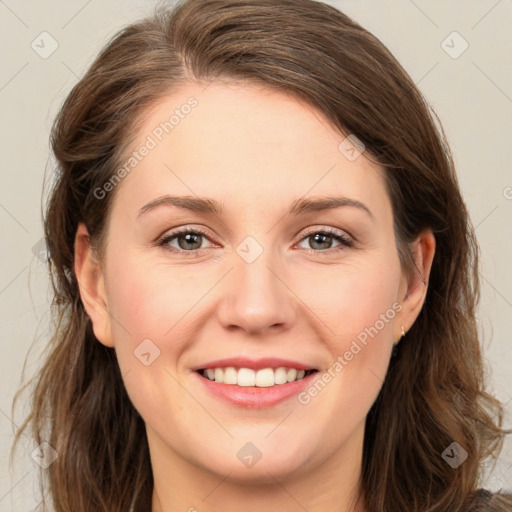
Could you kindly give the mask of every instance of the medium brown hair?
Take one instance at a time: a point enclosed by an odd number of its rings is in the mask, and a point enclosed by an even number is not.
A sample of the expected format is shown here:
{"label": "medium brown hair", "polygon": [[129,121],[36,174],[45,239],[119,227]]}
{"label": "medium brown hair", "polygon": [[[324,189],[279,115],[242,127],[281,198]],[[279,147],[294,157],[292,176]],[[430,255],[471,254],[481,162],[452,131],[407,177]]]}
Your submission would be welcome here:
{"label": "medium brown hair", "polygon": [[[47,360],[34,381],[32,409],[22,429],[30,427],[37,442],[48,441],[60,455],[47,471],[50,498],[57,512],[126,512],[133,504],[136,510],[150,510],[153,483],[144,423],[128,398],[114,352],[97,341],[81,301],[74,271],[74,239],[79,221],[85,223],[95,246],[102,248],[114,191],[99,201],[94,194],[119,169],[133,136],[149,108],[187,82],[207,83],[217,79],[254,83],[286,93],[316,108],[343,135],[353,134],[366,146],[366,155],[385,167],[386,184],[392,202],[397,248],[404,271],[409,274],[415,270],[408,246],[424,228],[431,228],[437,241],[425,304],[412,327],[394,351],[383,387],[366,420],[360,495],[368,512],[439,512],[467,510],[481,481],[482,461],[499,453],[503,439],[502,408],[498,401],[484,391],[484,368],[475,315],[479,295],[478,246],[457,181],[450,151],[436,116],[403,68],[377,38],[333,7],[310,0],[187,0],[172,8],[159,8],[152,17],[124,28],[108,44],[67,97],[54,124],[51,140],[58,167],[45,215],[45,234],[54,294],[55,322]],[[441,454],[454,440],[468,452],[467,460],[455,469],[444,461]],[[496,511],[505,508],[496,497]]]}

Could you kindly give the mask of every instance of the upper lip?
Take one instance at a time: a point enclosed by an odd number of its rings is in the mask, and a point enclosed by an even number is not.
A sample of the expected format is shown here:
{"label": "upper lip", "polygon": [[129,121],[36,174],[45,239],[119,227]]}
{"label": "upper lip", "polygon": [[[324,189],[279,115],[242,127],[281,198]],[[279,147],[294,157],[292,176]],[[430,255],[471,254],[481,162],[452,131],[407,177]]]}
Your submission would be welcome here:
{"label": "upper lip", "polygon": [[291,360],[273,357],[267,357],[258,359],[254,359],[239,357],[214,360],[194,367],[191,369],[195,371],[210,368],[224,368],[228,367],[243,368],[249,368],[255,370],[266,368],[274,368],[283,367],[307,370],[315,369],[310,365]]}

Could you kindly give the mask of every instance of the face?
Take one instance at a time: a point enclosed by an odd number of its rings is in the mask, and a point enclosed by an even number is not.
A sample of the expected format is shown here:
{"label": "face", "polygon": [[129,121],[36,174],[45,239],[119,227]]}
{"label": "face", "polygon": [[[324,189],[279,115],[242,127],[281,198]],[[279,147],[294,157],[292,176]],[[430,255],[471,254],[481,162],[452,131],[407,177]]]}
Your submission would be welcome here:
{"label": "face", "polygon": [[386,191],[383,169],[352,148],[321,114],[292,97],[253,85],[231,85],[216,82],[206,88],[190,84],[158,103],[148,114],[133,146],[137,162],[116,186],[109,223],[105,256],[96,288],[110,313],[90,305],[89,309],[97,339],[115,349],[128,394],[146,424],[153,461],[160,459],[241,480],[265,480],[270,472],[277,479],[309,473],[328,460],[357,459],[361,449],[365,417],[381,389],[393,344],[400,336],[401,324],[409,328],[416,310],[398,259],[390,198]]}

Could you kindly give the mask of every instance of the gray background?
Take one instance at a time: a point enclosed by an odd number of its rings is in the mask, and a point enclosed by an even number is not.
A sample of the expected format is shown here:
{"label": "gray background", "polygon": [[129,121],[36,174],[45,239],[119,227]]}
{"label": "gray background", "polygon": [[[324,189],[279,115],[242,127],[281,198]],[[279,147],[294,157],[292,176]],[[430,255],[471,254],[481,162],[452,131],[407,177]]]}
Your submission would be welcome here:
{"label": "gray background", "polygon": [[[26,372],[30,374],[36,369],[48,335],[49,294],[45,268],[38,256],[42,234],[40,205],[44,170],[49,164],[49,128],[61,102],[98,51],[120,27],[150,12],[154,1],[45,1],[0,0],[0,112],[1,169],[0,184],[1,273],[0,278],[1,344],[0,373],[0,511],[26,511],[34,509],[38,467],[30,455],[35,446],[29,439],[23,444],[12,468],[7,463],[14,425],[19,423],[27,409],[24,401],[14,417],[11,412],[12,397],[22,381],[21,372],[28,348],[35,343]],[[489,387],[507,406],[507,426],[512,424],[512,351],[510,341],[512,325],[512,242],[510,222],[512,218],[512,174],[510,168],[510,138],[512,129],[512,0],[392,0],[339,0],[329,2],[352,17],[380,38],[407,70],[441,118],[454,154],[461,186],[470,210],[482,251],[482,298],[479,314],[480,328],[488,361]],[[512,443],[509,439],[493,474],[483,483],[490,489],[512,489]]]}

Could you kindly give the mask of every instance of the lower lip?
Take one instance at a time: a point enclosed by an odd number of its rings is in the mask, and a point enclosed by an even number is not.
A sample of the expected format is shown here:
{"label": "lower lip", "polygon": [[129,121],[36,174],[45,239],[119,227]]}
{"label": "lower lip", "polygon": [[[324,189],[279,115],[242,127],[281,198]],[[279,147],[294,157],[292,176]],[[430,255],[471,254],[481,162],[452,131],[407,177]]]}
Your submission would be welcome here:
{"label": "lower lip", "polygon": [[300,380],[284,384],[275,385],[270,387],[247,387],[222,383],[218,383],[210,380],[202,376],[197,372],[193,372],[208,392],[235,405],[244,407],[257,408],[263,408],[275,405],[298,394],[305,389],[318,374],[318,372],[313,373]]}

